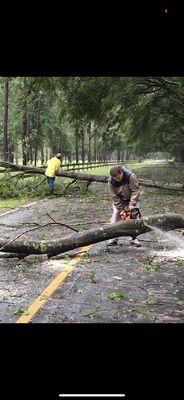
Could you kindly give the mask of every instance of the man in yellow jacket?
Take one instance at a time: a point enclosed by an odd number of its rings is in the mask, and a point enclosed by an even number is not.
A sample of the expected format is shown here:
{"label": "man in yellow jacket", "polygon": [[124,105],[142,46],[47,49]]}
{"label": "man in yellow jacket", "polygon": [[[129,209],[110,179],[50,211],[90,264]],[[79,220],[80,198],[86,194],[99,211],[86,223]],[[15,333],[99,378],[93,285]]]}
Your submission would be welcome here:
{"label": "man in yellow jacket", "polygon": [[57,155],[53,157],[49,160],[48,160],[46,164],[47,168],[46,169],[45,174],[47,178],[48,183],[50,187],[49,195],[50,193],[50,195],[54,194],[54,186],[55,176],[57,172],[58,172],[61,167],[61,163],[62,163],[61,159],[61,155],[59,152]]}

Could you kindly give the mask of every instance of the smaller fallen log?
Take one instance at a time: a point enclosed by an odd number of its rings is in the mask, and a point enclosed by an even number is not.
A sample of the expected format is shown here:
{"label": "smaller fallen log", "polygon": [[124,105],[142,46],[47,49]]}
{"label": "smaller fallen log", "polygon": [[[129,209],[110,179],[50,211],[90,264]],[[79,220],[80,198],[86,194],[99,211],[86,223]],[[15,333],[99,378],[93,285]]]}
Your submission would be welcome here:
{"label": "smaller fallen log", "polygon": [[139,219],[141,220],[134,220],[124,221],[95,228],[78,233],[72,234],[60,239],[51,241],[47,240],[42,240],[40,241],[23,239],[10,242],[4,240],[0,240],[0,247],[4,247],[1,251],[17,253],[26,255],[29,254],[43,254],[47,253],[49,257],[57,255],[74,249],[80,247],[99,242],[107,240],[111,238],[122,236],[130,236],[134,238],[141,234],[151,231],[153,226],[156,227],[161,227],[166,230],[170,230],[178,228],[184,228],[184,217],[179,214],[159,214]]}
{"label": "smaller fallen log", "polygon": [[169,184],[161,182],[151,181],[153,180],[148,180],[138,179],[140,185],[147,187],[152,187],[160,189],[172,190],[177,191],[184,191],[184,184],[177,183]]}

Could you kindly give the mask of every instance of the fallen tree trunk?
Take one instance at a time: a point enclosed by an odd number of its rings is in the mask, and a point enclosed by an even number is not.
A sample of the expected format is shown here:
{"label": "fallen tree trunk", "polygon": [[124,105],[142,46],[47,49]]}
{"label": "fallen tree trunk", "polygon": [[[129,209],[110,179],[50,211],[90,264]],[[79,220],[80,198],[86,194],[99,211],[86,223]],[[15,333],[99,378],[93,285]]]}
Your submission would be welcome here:
{"label": "fallen tree trunk", "polygon": [[61,239],[52,241],[44,240],[39,241],[21,239],[23,240],[16,240],[8,243],[8,241],[0,240],[0,251],[10,252],[22,254],[42,254],[47,253],[49,257],[69,251],[79,247],[107,240],[111,238],[122,236],[130,236],[134,238],[141,234],[148,232],[152,230],[152,226],[157,227],[161,227],[168,230],[179,228],[184,228],[184,217],[179,214],[161,214],[157,215],[151,216],[138,220],[132,220],[115,223],[88,230],[75,234],[69,235]]}
{"label": "fallen tree trunk", "polygon": [[[106,176],[102,176],[87,174],[83,174],[61,170],[56,175],[60,177],[65,177],[76,180],[83,180],[91,182],[94,181],[98,182],[107,183],[108,177]],[[1,162],[0,160],[0,165],[13,171],[22,171],[26,173],[33,173],[45,175],[45,168],[39,168],[26,166],[24,165],[14,164],[7,162]]]}
{"label": "fallen tree trunk", "polygon": [[[90,183],[92,182],[107,183],[108,179],[108,176],[101,176],[89,174],[84,174],[68,171],[61,170],[61,171],[56,174],[57,176],[62,177],[66,177],[76,181],[76,180],[80,180],[87,181]],[[5,162],[0,161],[0,166],[8,169],[12,171],[22,171],[26,174],[29,173],[45,175],[45,168],[39,168],[16,164]],[[184,184],[177,183],[173,184],[167,184],[160,182],[155,182],[151,180],[147,180],[139,179],[139,184],[144,186],[170,190],[180,191],[184,191]]]}
{"label": "fallen tree trunk", "polygon": [[150,180],[145,180],[139,179],[139,184],[144,186],[157,188],[162,189],[172,190],[177,191],[184,191],[184,184],[177,183],[173,184],[169,184],[161,182],[157,182]]}

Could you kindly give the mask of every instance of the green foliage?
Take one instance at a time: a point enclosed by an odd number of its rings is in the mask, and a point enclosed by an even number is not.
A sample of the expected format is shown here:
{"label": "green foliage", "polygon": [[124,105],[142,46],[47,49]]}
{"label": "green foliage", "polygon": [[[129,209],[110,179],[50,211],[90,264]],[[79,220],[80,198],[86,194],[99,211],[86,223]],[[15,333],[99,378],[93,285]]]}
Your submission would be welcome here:
{"label": "green foliage", "polygon": [[115,294],[114,292],[107,296],[107,299],[111,301],[121,301],[125,299],[125,295],[123,291],[118,294]]}
{"label": "green foliage", "polygon": [[180,266],[184,266],[184,260],[177,260],[176,262],[175,260],[175,265]]}
{"label": "green foliage", "polygon": [[86,317],[88,317],[92,319],[95,317],[100,317],[100,312],[95,310],[93,312],[93,310],[88,312],[82,313],[81,312],[81,316]]}
{"label": "green foliage", "polygon": [[18,179],[15,174],[11,175],[8,172],[4,177],[0,179],[0,195],[1,199],[24,199],[26,201],[28,198],[33,197],[40,195],[45,196],[43,195],[48,193],[48,188],[46,183],[40,183],[43,179],[43,177],[38,176],[33,178],[33,177],[22,178]]}
{"label": "green foliage", "polygon": [[21,316],[25,314],[26,313],[26,309],[25,311],[24,309],[20,307],[17,311],[18,312],[15,312],[16,315]]}
{"label": "green foliage", "polygon": [[139,314],[143,314],[141,315],[147,314],[148,311],[146,307],[143,307],[139,306],[141,307],[137,307],[133,309],[132,310],[132,311],[138,313]]}
{"label": "green foliage", "polygon": [[[1,180],[0,183],[0,197],[4,199],[13,198],[19,198],[23,196],[23,193],[21,193],[20,188],[20,186],[16,186],[13,181],[10,180],[8,181]],[[25,194],[24,192],[24,197],[26,197]]]}
{"label": "green foliage", "polygon": [[146,265],[146,267],[145,265],[143,269],[147,271],[160,271],[160,267],[161,269],[160,265]]}
{"label": "green foliage", "polygon": [[89,276],[91,283],[95,284],[98,283],[97,278],[96,280],[94,271],[91,271],[89,275]]}

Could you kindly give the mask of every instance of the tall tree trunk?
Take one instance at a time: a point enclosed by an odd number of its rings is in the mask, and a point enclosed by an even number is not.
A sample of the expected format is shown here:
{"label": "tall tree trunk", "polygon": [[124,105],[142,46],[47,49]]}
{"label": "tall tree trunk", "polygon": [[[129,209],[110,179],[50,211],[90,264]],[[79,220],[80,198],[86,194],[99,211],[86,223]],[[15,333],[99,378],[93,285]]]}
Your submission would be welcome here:
{"label": "tall tree trunk", "polygon": [[78,164],[79,160],[79,130],[78,125],[76,125],[75,130],[75,154],[76,164]]}
{"label": "tall tree trunk", "polygon": [[9,144],[8,149],[8,161],[11,163],[15,162],[14,161],[14,145],[13,144]]}
{"label": "tall tree trunk", "polygon": [[43,166],[44,162],[44,150],[42,146],[41,151],[41,163]]}
{"label": "tall tree trunk", "polygon": [[100,148],[100,152],[99,157],[100,157],[99,161],[106,161],[107,157],[106,147],[107,149],[106,140],[107,124],[106,120],[104,119],[102,122],[101,120],[100,129],[101,143]]}
{"label": "tall tree trunk", "polygon": [[121,151],[119,150],[117,150],[117,161],[120,161],[121,159]]}
{"label": "tall tree trunk", "polygon": [[30,154],[30,150],[31,146],[30,141],[30,124],[29,113],[27,113],[27,137],[26,146],[27,144],[26,149],[26,153],[27,163],[28,163],[31,157]]}
{"label": "tall tree trunk", "polygon": [[82,127],[81,132],[81,137],[82,151],[82,163],[85,163],[85,149],[84,145],[85,133],[84,127]]}
{"label": "tall tree trunk", "polygon": [[30,128],[30,158],[31,164],[32,166],[34,162],[35,152],[35,113],[33,112],[32,114],[31,112]]}
{"label": "tall tree trunk", "polygon": [[16,141],[15,146],[15,161],[17,165],[19,162],[18,146],[18,144]]}
{"label": "tall tree trunk", "polygon": [[31,163],[32,166],[33,163],[33,148],[31,143],[30,145],[29,158],[29,159]]}
{"label": "tall tree trunk", "polygon": [[28,113],[27,94],[27,86],[26,77],[24,78],[23,93],[23,112],[22,131],[22,140],[23,158],[23,165],[27,165],[28,155],[27,155],[29,148],[29,126]]}
{"label": "tall tree trunk", "polygon": [[91,131],[91,122],[89,122],[87,127],[88,141],[88,162],[91,162],[91,142],[92,138]]}
{"label": "tall tree trunk", "polygon": [[124,151],[121,151],[121,160],[123,163],[124,159]]}
{"label": "tall tree trunk", "polygon": [[72,160],[71,151],[68,151],[67,154],[69,164],[70,162],[71,164]]}
{"label": "tall tree trunk", "polygon": [[[54,155],[58,153],[58,143],[54,143],[56,142],[52,143],[50,153],[50,158],[54,156]],[[57,137],[57,128],[55,128],[54,137]]]}
{"label": "tall tree trunk", "polygon": [[22,135],[22,139],[23,155],[23,165],[26,165],[27,163],[27,123],[28,125],[27,116],[27,101],[28,100],[24,99],[23,108],[23,122]]}
{"label": "tall tree trunk", "polygon": [[41,124],[40,120],[41,104],[41,95],[39,92],[37,103],[36,117],[35,126],[36,130],[35,147],[35,159],[34,161],[35,167],[37,163],[38,149],[39,135],[41,135]]}
{"label": "tall tree trunk", "polygon": [[182,147],[178,148],[176,153],[175,160],[178,162],[183,164],[184,162],[184,147],[180,146]]}
{"label": "tall tree trunk", "polygon": [[62,133],[61,132],[57,132],[59,133],[59,146],[58,151],[61,155],[61,159],[62,159],[64,155],[63,152],[62,139],[62,135],[61,137]]}
{"label": "tall tree trunk", "polygon": [[36,131],[35,145],[34,160],[34,164],[36,167],[37,163],[38,149],[38,131]]}
{"label": "tall tree trunk", "polygon": [[127,162],[130,158],[130,152],[127,150],[126,149],[124,153],[125,155],[125,159]]}
{"label": "tall tree trunk", "polygon": [[102,161],[105,161],[106,159],[106,134],[105,130],[103,130],[102,135]]}
{"label": "tall tree trunk", "polygon": [[48,148],[46,147],[45,158],[47,163],[48,159]]}
{"label": "tall tree trunk", "polygon": [[8,103],[9,85],[8,78],[5,78],[4,85],[4,112],[3,129],[3,135],[4,133],[3,140],[3,155],[4,161],[8,161]]}
{"label": "tall tree trunk", "polygon": [[95,129],[94,140],[94,160],[96,163],[97,159],[97,142],[96,131]]}

